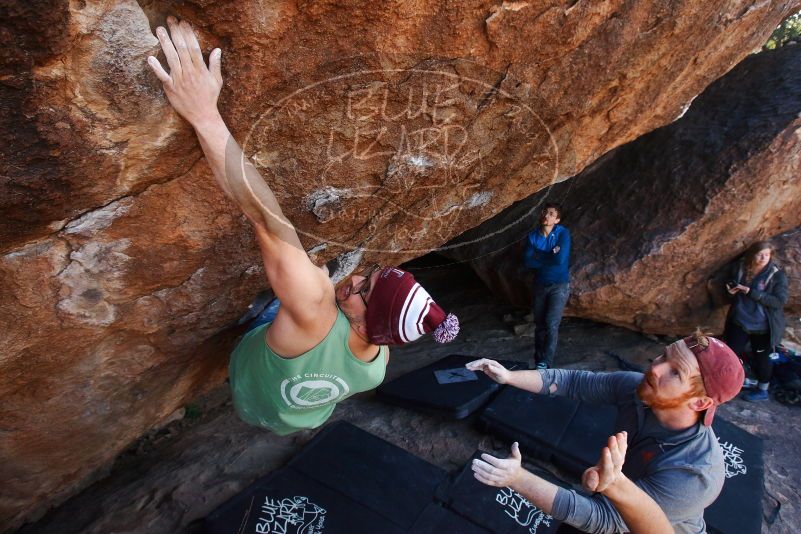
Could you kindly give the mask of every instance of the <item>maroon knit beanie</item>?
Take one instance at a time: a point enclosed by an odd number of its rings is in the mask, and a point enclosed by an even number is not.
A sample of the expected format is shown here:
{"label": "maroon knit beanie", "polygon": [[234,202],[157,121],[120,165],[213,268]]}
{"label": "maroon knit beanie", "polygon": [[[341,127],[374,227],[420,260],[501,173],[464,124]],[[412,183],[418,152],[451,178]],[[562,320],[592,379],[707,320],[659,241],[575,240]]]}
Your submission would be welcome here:
{"label": "maroon knit beanie", "polygon": [[432,332],[436,342],[445,343],[452,341],[459,332],[459,321],[455,315],[446,313],[415,280],[411,273],[392,267],[385,267],[380,272],[371,290],[366,316],[368,338],[371,343],[379,345],[400,345],[416,340],[426,333]]}

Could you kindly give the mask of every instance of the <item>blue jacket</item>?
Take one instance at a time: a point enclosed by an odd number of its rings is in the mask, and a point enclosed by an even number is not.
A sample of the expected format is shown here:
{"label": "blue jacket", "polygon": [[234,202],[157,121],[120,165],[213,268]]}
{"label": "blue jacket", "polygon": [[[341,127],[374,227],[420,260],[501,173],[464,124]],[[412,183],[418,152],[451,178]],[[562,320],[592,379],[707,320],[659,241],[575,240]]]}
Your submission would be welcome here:
{"label": "blue jacket", "polygon": [[[526,239],[526,248],[524,254],[524,262],[525,266],[536,271],[535,283],[539,285],[548,285],[558,283],[565,283],[569,281],[569,258],[571,242],[569,229],[557,224],[547,236],[542,236],[539,227],[530,232]],[[560,249],[556,254],[552,250],[558,245]]]}

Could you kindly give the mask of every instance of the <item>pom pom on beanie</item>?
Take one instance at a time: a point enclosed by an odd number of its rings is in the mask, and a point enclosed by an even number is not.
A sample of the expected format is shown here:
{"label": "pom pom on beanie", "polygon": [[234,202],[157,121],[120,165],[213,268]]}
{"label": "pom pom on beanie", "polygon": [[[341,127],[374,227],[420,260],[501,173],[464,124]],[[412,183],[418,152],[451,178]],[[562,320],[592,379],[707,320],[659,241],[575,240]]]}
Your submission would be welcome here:
{"label": "pom pom on beanie", "polygon": [[458,318],[453,313],[448,313],[444,321],[434,330],[433,335],[434,340],[439,343],[447,343],[453,341],[459,333],[460,327]]}
{"label": "pom pom on beanie", "polygon": [[385,267],[380,272],[371,292],[366,315],[368,338],[371,343],[382,345],[401,345],[415,340],[432,331],[435,342],[444,343],[452,341],[459,332],[459,321],[455,315],[446,313],[431,297],[421,285],[417,283],[411,273],[392,267]]}

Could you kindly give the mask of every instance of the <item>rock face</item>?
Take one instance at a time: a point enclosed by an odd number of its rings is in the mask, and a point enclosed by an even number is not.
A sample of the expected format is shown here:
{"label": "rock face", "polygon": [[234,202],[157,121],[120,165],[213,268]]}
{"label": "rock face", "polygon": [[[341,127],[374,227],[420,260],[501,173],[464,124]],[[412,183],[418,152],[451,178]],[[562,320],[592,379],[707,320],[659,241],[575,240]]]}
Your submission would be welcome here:
{"label": "rock face", "polygon": [[222,380],[233,333],[229,328],[264,281],[247,223],[213,186],[192,131],[172,112],[144,58],[159,51],[152,30],[169,12],[193,21],[205,49],[221,46],[226,84],[220,107],[239,141],[261,169],[318,262],[342,255],[344,271],[367,258],[397,263],[426,252],[555,181],[574,175],[603,153],[673,120],[694,96],[763,42],[782,18],[798,9],[799,1],[778,4],[755,1],[530,2],[430,1],[354,4],[323,2],[168,2],[122,0],[30,2],[19,0],[2,4],[1,126],[4,142],[0,150],[0,321],[4,334],[0,342],[0,480],[0,524],[15,526],[89,482],[125,445],[205,388]]}
{"label": "rock face", "polygon": [[783,268],[788,278],[790,297],[785,310],[788,315],[801,316],[801,226],[775,237],[771,240],[777,249],[776,254],[777,261]]}
{"label": "rock face", "polygon": [[682,119],[615,150],[573,179],[528,198],[460,238],[467,242],[481,235],[496,235],[494,246],[484,243],[457,250],[456,257],[472,260],[473,267],[489,285],[515,302],[527,305],[530,275],[521,268],[520,242],[527,231],[536,224],[541,202],[561,201],[565,210],[563,222],[572,232],[573,242],[571,273],[572,293],[567,313],[654,333],[679,335],[700,326],[722,329],[723,310],[707,282],[752,242],[778,235],[778,261],[787,268],[791,283],[791,298],[786,311],[796,314],[801,306],[798,272],[801,211],[801,46],[750,56],[697,98]]}

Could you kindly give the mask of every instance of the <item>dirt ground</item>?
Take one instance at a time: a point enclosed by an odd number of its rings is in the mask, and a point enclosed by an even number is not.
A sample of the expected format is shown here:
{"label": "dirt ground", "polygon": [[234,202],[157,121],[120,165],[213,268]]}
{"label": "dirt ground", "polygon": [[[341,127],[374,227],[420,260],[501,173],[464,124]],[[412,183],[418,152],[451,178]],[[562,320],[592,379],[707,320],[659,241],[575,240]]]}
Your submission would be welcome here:
{"label": "dirt ground", "polygon": [[[316,432],[306,431],[282,438],[240,422],[233,412],[227,386],[221,386],[178,413],[183,417],[143,437],[118,458],[108,475],[32,524],[24,526],[20,533],[180,533],[192,521],[204,516],[259,477],[285,464]],[[516,309],[497,301],[466,268],[455,266],[444,268],[418,267],[414,272],[444,308],[459,315],[463,330],[456,342],[439,346],[430,339],[392,351],[387,380],[451,354],[461,354],[526,361],[531,351],[533,330],[523,323],[526,310]],[[344,419],[450,471],[459,470],[477,448],[506,453],[507,445],[477,431],[472,417],[458,422],[385,405],[368,392],[339,404],[332,419]],[[772,402],[753,404],[736,399],[720,409],[718,413],[765,440],[765,490],[763,496],[763,532],[797,533],[801,524],[801,496],[796,486],[801,476],[796,448],[801,438],[801,410]],[[619,370],[617,361],[606,353],[610,350],[635,364],[646,365],[671,339],[641,335],[624,329],[577,319],[565,319],[561,326],[557,364],[562,367],[602,371]],[[562,475],[547,464],[533,463]]]}

